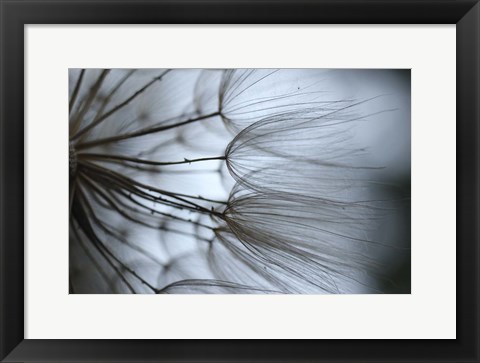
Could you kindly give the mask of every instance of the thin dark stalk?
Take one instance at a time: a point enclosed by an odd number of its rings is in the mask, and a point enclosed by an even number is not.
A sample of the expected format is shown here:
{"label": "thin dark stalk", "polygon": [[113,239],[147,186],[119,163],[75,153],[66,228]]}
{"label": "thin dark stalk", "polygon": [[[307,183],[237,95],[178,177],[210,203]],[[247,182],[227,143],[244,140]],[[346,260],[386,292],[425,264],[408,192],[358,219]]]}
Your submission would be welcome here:
{"label": "thin dark stalk", "polygon": [[[115,106],[104,114],[100,116],[97,116],[93,122],[81,130],[75,135],[70,139],[73,140],[79,137],[95,127],[110,116],[124,107],[149,88],[154,83],[161,80],[169,71],[169,69],[153,79],[125,100],[119,104]],[[119,86],[115,90],[125,81],[123,79]]]}
{"label": "thin dark stalk", "polygon": [[117,212],[126,219],[137,224],[156,230],[158,229],[158,225],[152,225],[146,222],[137,219],[132,217],[126,213],[116,204],[115,199],[110,197],[96,186],[92,182],[87,179],[89,178],[83,178],[84,182],[88,184],[91,189],[110,206],[113,210]]}
{"label": "thin dark stalk", "polygon": [[164,131],[179,127],[203,120],[215,117],[220,115],[219,111],[213,113],[205,115],[200,116],[179,122],[173,124],[147,128],[132,132],[121,135],[100,139],[94,140],[87,142],[81,143],[76,146],[76,149],[79,150],[96,146],[124,140]]}
{"label": "thin dark stalk", "polygon": [[106,77],[110,71],[109,69],[104,69],[100,74],[95,83],[91,88],[89,92],[86,100],[81,108],[71,119],[74,125],[75,131],[80,124],[83,118],[89,109]]}
{"label": "thin dark stalk", "polygon": [[152,213],[157,214],[176,220],[193,224],[202,227],[213,230],[214,228],[210,226],[203,224],[199,222],[193,221],[189,219],[185,219],[171,214],[169,213],[159,211],[153,208],[148,207],[136,200],[130,195],[128,195],[124,192],[118,189],[117,193],[121,193],[125,198],[127,198],[139,206],[146,209]]}
{"label": "thin dark stalk", "polygon": [[111,260],[105,252],[99,245],[103,245],[101,241],[95,233],[87,216],[86,208],[87,208],[91,215],[92,209],[90,205],[82,192],[81,188],[78,188],[78,197],[79,203],[83,205],[83,208],[80,208],[82,215],[81,217],[82,221],[80,224],[84,232],[90,239],[93,245],[106,261],[118,275],[122,281],[132,293],[136,293],[135,289],[131,285],[122,272]]}
{"label": "thin dark stalk", "polygon": [[[103,249],[107,255],[117,262],[120,266],[149,288],[154,292],[158,290],[140,276],[133,270],[117,257],[115,256],[95,234],[91,225],[87,219],[88,226],[91,232],[94,237],[94,245],[97,244],[102,248],[98,250]],[[87,207],[90,215],[94,212],[91,206],[81,192],[83,201]],[[125,282],[130,285],[125,278]],[[135,290],[131,292],[136,293]],[[121,276],[123,276],[120,271]]]}
{"label": "thin dark stalk", "polygon": [[[111,170],[106,169],[100,166],[87,162],[79,160],[79,164],[85,165],[95,170],[112,179],[120,180],[127,184],[145,189],[149,191],[156,192],[160,194],[180,201],[186,203],[194,208],[194,210],[206,213],[210,215],[222,216],[222,214],[211,210],[204,207],[184,198],[199,199],[209,201],[201,197],[189,196],[183,194],[171,192],[153,187],[136,181],[132,179],[119,174]],[[224,203],[224,201],[216,201],[210,200],[216,203]]]}
{"label": "thin dark stalk", "polygon": [[193,159],[189,159],[185,158],[183,161],[167,162],[162,162],[150,160],[141,159],[132,157],[117,155],[113,155],[93,153],[82,153],[78,156],[89,158],[109,160],[115,160],[126,161],[141,164],[160,166],[175,165],[188,164],[205,161],[220,160],[226,160],[226,156],[209,157]]}
{"label": "thin dark stalk", "polygon": [[83,241],[78,232],[78,227],[72,226],[71,229],[72,230],[78,244],[84,252],[102,278],[113,293],[116,293],[116,289],[113,287],[109,277],[106,274],[104,270],[97,261],[91,252]]}
{"label": "thin dark stalk", "polygon": [[[100,219],[96,214],[92,214],[92,218],[96,225],[101,229],[108,235],[112,237],[121,243],[127,246],[133,250],[140,253],[152,261],[162,266],[164,264],[159,260],[152,254],[139,246],[134,244],[129,241],[119,233],[115,231],[113,227]],[[115,209],[108,206],[98,199],[96,194],[92,193],[91,195],[95,202],[101,205],[105,208],[112,210]]]}
{"label": "thin dark stalk", "polygon": [[[91,122],[96,122],[97,118],[101,116],[113,96],[118,90],[130,77],[135,71],[136,70],[132,70],[118,82],[118,83],[103,100],[101,105],[98,110],[93,121]],[[76,137],[75,131],[71,130],[74,131],[70,134],[75,135],[69,139],[71,139]],[[82,139],[86,136],[84,136],[80,139]]]}
{"label": "thin dark stalk", "polygon": [[173,207],[180,210],[188,209],[197,212],[197,209],[192,207],[188,205],[184,205],[177,202],[171,201],[163,198],[159,196],[154,196],[130,184],[107,175],[103,175],[100,171],[97,173],[90,171],[88,167],[83,170],[93,179],[98,181],[101,183],[112,183],[116,186],[125,190],[132,194],[136,195],[141,198],[164,205]]}
{"label": "thin dark stalk", "polygon": [[71,114],[77,98],[79,90],[81,86],[85,71],[85,69],[82,69],[78,78],[73,92],[70,99],[69,104],[69,114]]}

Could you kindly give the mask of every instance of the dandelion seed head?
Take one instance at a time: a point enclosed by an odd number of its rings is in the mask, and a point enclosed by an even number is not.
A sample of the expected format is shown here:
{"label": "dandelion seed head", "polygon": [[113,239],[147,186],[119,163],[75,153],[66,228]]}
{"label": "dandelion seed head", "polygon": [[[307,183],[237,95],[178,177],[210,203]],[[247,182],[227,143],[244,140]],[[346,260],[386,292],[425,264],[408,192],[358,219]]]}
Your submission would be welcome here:
{"label": "dandelion seed head", "polygon": [[368,285],[370,275],[382,270],[375,258],[376,249],[389,245],[374,239],[375,230],[385,214],[384,203],[373,202],[378,188],[373,179],[376,166],[362,162],[367,149],[354,143],[354,126],[368,119],[369,114],[358,107],[370,99],[340,98],[324,81],[327,72],[299,70],[182,70],[89,69],[69,71],[69,98],[70,246],[70,289],[76,292],[143,293],[337,293],[375,290]]}

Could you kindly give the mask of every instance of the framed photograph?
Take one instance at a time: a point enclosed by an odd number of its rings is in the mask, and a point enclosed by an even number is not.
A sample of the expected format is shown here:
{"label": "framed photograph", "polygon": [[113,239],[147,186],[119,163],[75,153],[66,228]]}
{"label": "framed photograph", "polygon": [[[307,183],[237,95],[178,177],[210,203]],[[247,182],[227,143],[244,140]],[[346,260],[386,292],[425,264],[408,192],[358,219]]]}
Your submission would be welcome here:
{"label": "framed photograph", "polygon": [[327,1],[273,2],[62,1],[2,1],[1,136],[1,360],[6,362],[75,361],[333,361],[436,361],[479,362],[478,275],[478,166],[480,6],[477,1]]}

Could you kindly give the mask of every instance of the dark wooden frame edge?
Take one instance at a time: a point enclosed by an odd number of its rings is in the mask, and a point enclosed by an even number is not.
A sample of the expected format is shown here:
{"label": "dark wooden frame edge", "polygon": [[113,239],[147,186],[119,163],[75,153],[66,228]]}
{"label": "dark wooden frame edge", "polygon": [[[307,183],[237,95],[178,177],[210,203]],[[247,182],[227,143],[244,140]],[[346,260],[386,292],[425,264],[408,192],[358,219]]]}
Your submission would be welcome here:
{"label": "dark wooden frame edge", "polygon": [[[0,0],[1,43],[0,110],[0,359],[5,362],[152,362],[156,361],[295,362],[327,361],[332,362],[479,362],[479,236],[478,232],[479,210],[479,160],[480,92],[480,5],[478,0],[392,0],[307,0],[245,1],[179,0],[175,1],[91,0],[70,1],[66,0],[40,1]],[[25,340],[24,335],[24,124],[24,25],[29,24],[156,24],[160,23],[225,24],[321,24],[456,24],[457,54],[457,222],[457,340],[222,340]]]}

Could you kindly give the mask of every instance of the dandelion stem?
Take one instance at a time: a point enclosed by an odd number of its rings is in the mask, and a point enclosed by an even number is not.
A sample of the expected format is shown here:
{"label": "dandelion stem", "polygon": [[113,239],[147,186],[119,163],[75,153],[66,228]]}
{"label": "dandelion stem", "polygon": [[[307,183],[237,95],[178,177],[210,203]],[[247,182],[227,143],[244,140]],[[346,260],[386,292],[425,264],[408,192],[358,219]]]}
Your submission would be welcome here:
{"label": "dandelion stem", "polygon": [[[117,212],[126,219],[130,221],[149,228],[157,229],[157,226],[149,224],[148,223],[134,218],[129,215],[122,210],[115,202],[116,198],[112,196],[112,199],[86,178],[84,176],[84,182],[100,197],[115,211]],[[111,193],[110,194],[111,197]]]}
{"label": "dandelion stem", "polygon": [[[85,224],[82,226],[91,231],[92,240],[94,244],[101,248],[97,249],[100,251],[103,250],[124,269],[153,291],[153,292],[157,292],[157,289],[150,284],[140,276],[133,270],[112,253],[105,245],[96,235],[87,217],[85,215]],[[83,202],[87,208],[90,215],[94,215],[91,205],[89,204],[82,191],[80,191],[81,197]],[[121,279],[128,285],[126,286],[131,286],[125,278]],[[124,276],[118,271],[118,267],[115,266],[117,271],[120,276]],[[135,290],[131,292],[136,293]]]}
{"label": "dandelion stem", "polygon": [[[193,225],[213,230],[215,228],[189,219],[185,219],[174,215],[169,213],[162,212],[144,205],[128,194],[122,189],[114,188],[113,191],[118,194],[144,209],[149,211],[149,214],[143,213],[139,210],[127,204],[116,197],[110,192],[109,193],[113,200],[123,207],[136,213],[141,214],[145,216],[149,216],[153,214],[157,214],[176,220],[187,223],[193,224]],[[150,228],[157,229],[157,226],[153,226],[145,223],[141,221],[134,220],[129,216],[125,216],[123,212],[117,209],[117,208],[113,201],[107,197],[103,198],[105,195],[100,191],[98,187],[91,185],[92,181],[89,182],[87,181],[90,186],[99,194],[103,194],[102,198],[106,200],[109,205],[105,205],[100,201],[96,201],[100,204],[105,208],[111,209],[116,211],[128,219],[145,226]],[[158,202],[155,199],[154,202]]]}
{"label": "dandelion stem", "polygon": [[85,69],[82,69],[78,78],[73,92],[69,102],[69,114],[71,114],[73,107],[75,104],[78,94],[79,90],[81,86],[85,71]]}
{"label": "dandelion stem", "polygon": [[179,122],[172,124],[146,128],[121,135],[100,139],[95,140],[88,142],[81,143],[75,146],[77,150],[88,148],[96,146],[124,140],[164,131],[189,124],[199,121],[215,117],[220,115],[219,111],[212,113],[192,118]]}
{"label": "dandelion stem", "polygon": [[[70,140],[74,140],[95,127],[114,113],[121,109],[127,105],[146,90],[154,83],[161,80],[169,71],[168,69],[161,74],[153,79],[125,100],[108,111],[102,115],[98,115],[92,122],[92,123],[82,129],[73,136]],[[131,73],[122,79],[119,84],[105,100],[102,109],[109,100],[113,94],[123,83],[131,74]]]}
{"label": "dandelion stem", "polygon": [[[147,185],[141,183],[112,171],[86,161],[79,161],[80,164],[86,167],[87,173],[89,168],[94,170],[98,173],[102,175],[111,181],[117,182],[117,184],[122,185],[129,190],[139,191],[138,188],[143,188],[180,201],[186,203],[187,205],[169,201],[167,202],[175,203],[179,206],[195,211],[223,218],[223,214],[201,206],[189,200],[183,198],[199,199],[207,201],[211,201],[217,203],[227,203],[222,201],[217,201],[205,199],[201,197],[189,196],[183,194],[170,192]],[[91,176],[96,176],[94,171]],[[145,195],[149,193],[141,193]],[[151,196],[152,198],[156,197]]]}
{"label": "dandelion stem", "polygon": [[163,166],[170,165],[174,165],[189,164],[197,162],[217,160],[226,160],[226,156],[209,157],[194,159],[189,159],[185,158],[183,161],[167,162],[161,162],[150,160],[141,159],[132,157],[118,155],[114,155],[91,153],[83,153],[79,155],[83,156],[82,157],[98,159],[112,160],[116,160],[132,162],[140,164],[152,165]]}
{"label": "dandelion stem", "polygon": [[137,205],[149,211],[154,214],[158,214],[176,220],[188,223],[194,224],[194,225],[213,230],[214,228],[210,226],[203,224],[199,222],[193,221],[189,219],[185,219],[174,215],[169,213],[162,212],[150,207],[146,206],[138,201],[130,195],[127,195],[124,191],[118,190],[117,192],[122,194],[125,198],[127,198]]}
{"label": "dandelion stem", "polygon": [[101,241],[95,233],[93,228],[88,218],[85,208],[89,210],[89,214],[94,213],[88,201],[85,197],[83,192],[79,186],[78,188],[78,200],[83,206],[78,205],[78,208],[75,209],[76,218],[80,225],[84,233],[86,234],[93,244],[93,245],[102,256],[117,274],[131,292],[135,294],[136,292],[126,278],[123,273],[119,269],[111,260],[100,246],[103,245]]}
{"label": "dandelion stem", "polygon": [[[93,122],[96,122],[97,118],[101,116],[110,101],[110,100],[117,91],[123,84],[125,82],[126,82],[135,71],[136,70],[131,70],[128,74],[121,79],[118,83],[103,100],[101,105],[98,110],[94,119]],[[76,130],[72,130],[70,140],[74,139],[75,138],[81,135],[76,134],[77,128]],[[78,132],[81,133],[79,132],[83,133],[83,131]],[[89,127],[88,124],[87,127]]]}
{"label": "dandelion stem", "polygon": [[90,108],[103,82],[110,71],[109,69],[104,69],[100,74],[97,79],[95,83],[91,88],[88,93],[87,99],[86,100],[76,114],[71,117],[71,122],[73,122],[74,130],[77,130],[83,119],[83,118]]}
{"label": "dandelion stem", "polygon": [[[100,228],[108,235],[119,241],[119,242],[140,253],[152,261],[158,264],[163,266],[163,263],[159,260],[152,254],[141,247],[134,244],[129,241],[118,232],[114,231],[115,228],[103,221],[94,214],[93,213],[92,218],[96,225]],[[95,200],[99,204],[108,209],[112,209],[99,200],[96,195],[92,194],[92,196]]]}
{"label": "dandelion stem", "polygon": [[104,270],[97,261],[83,240],[80,236],[78,230],[81,227],[72,227],[71,229],[75,237],[78,244],[90,260],[97,271],[113,293],[116,293],[116,289],[113,287],[111,282]]}

